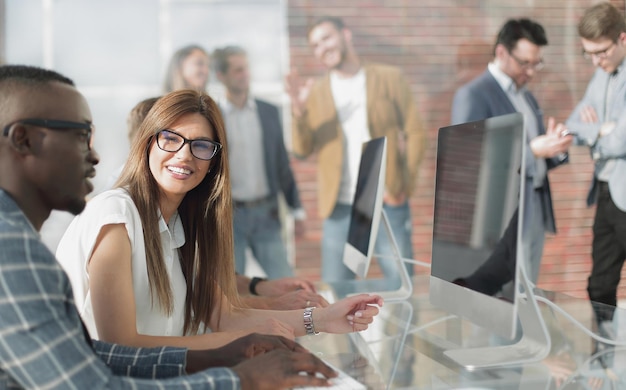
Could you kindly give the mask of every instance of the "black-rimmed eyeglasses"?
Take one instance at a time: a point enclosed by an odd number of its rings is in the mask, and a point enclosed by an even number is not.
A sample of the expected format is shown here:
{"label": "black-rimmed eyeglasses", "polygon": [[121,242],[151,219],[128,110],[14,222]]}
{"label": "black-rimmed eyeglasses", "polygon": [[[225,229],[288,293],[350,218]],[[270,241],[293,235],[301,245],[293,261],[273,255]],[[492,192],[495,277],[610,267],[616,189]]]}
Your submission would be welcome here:
{"label": "black-rimmed eyeglasses", "polygon": [[219,152],[222,147],[220,143],[206,139],[196,139],[190,140],[171,130],[166,129],[159,131],[156,135],[157,146],[162,150],[168,152],[178,152],[186,144],[190,145],[191,154],[195,157],[202,160],[210,160]]}
{"label": "black-rimmed eyeglasses", "polygon": [[88,150],[92,150],[92,136],[95,131],[95,127],[92,123],[67,121],[61,120],[55,120],[35,118],[27,118],[14,121],[5,126],[3,130],[3,135],[8,136],[11,127],[14,125],[19,123],[57,131],[68,130],[83,130]]}

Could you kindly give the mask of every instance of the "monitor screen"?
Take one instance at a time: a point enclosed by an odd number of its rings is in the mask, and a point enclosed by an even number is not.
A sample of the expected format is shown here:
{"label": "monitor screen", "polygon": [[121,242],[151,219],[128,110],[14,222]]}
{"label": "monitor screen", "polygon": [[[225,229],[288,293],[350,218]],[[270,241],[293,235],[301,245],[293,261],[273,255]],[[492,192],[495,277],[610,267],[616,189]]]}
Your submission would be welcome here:
{"label": "monitor screen", "polygon": [[[506,266],[498,245],[507,228],[518,223],[516,210],[520,201],[521,180],[523,173],[521,164],[524,145],[522,115],[517,113],[483,120],[441,128],[438,135],[435,194],[434,207],[432,257],[430,297],[432,303],[509,338],[514,337],[517,315],[513,295],[516,290],[516,255]],[[503,285],[466,282],[477,280],[487,281],[500,278],[510,281],[509,293],[502,289]],[[494,264],[500,268],[496,270],[492,268]]]}
{"label": "monitor screen", "polygon": [[356,187],[350,221],[348,237],[344,250],[344,264],[360,277],[365,278],[368,270],[378,230],[382,211],[382,200],[384,188],[386,165],[386,137],[380,137],[364,143],[359,168]]}

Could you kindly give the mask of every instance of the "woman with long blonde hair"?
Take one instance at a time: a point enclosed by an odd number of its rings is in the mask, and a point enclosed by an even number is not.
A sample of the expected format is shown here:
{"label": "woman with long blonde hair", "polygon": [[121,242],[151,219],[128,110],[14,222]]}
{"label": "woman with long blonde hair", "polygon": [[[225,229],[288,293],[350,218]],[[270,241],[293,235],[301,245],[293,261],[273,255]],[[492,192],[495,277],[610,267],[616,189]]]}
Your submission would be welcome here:
{"label": "woman with long blonde hair", "polygon": [[219,346],[247,333],[271,333],[291,337],[318,332],[343,333],[367,329],[383,300],[379,296],[360,295],[344,299],[331,306],[287,311],[259,310],[241,307],[236,291],[233,252],[232,210],[225,130],[218,106],[206,93],[189,90],[182,90],[165,95],[155,103],[142,124],[116,188],[98,195],[88,203],[86,210],[73,221],[59,244],[57,256],[70,275],[78,308],[94,338],[136,346],[172,345],[193,348],[209,348]]}

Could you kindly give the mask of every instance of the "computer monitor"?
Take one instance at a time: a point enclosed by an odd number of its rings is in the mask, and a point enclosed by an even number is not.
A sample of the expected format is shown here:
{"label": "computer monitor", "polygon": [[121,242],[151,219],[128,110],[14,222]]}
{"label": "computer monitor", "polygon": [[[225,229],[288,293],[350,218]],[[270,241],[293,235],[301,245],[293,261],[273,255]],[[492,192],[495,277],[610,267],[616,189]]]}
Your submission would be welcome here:
{"label": "computer monitor", "polygon": [[361,278],[365,278],[368,272],[381,219],[386,169],[387,142],[385,137],[380,137],[364,143],[358,172],[356,188],[351,214],[349,231],[347,241],[344,247],[343,263]]}
{"label": "computer monitor", "polygon": [[[518,317],[522,325],[522,340],[514,346],[510,345],[496,353],[492,351],[457,351],[445,353],[468,368],[487,367],[536,360],[549,351],[549,339],[530,286],[525,275],[524,256],[524,245],[520,245],[524,228],[524,210],[526,206],[526,168],[522,161],[526,161],[525,133],[522,114],[517,113],[440,128],[438,136],[433,228],[432,261],[430,283],[430,302],[511,340],[517,335]],[[487,281],[497,279],[510,280],[513,285],[510,295],[497,296],[496,289],[485,284],[474,285],[465,282],[474,278],[478,273]],[[507,238],[513,237],[512,249],[501,257],[499,242],[510,224],[517,230],[508,230]],[[524,288],[524,296],[520,295],[519,282]]]}
{"label": "computer monitor", "polygon": [[[380,137],[364,143],[359,168],[356,187],[351,214],[348,237],[344,249],[343,263],[355,273],[361,280],[366,279],[372,258],[385,256],[391,258],[400,279],[398,287],[396,278],[391,284],[389,279],[375,280],[368,280],[361,285],[353,285],[355,291],[365,291],[379,295],[388,301],[406,299],[412,294],[412,286],[410,278],[383,207],[383,197],[385,185],[387,150],[387,142],[386,137]],[[375,245],[381,223],[385,233],[389,240],[393,253],[374,254]],[[344,283],[343,289],[348,290],[350,283]]]}

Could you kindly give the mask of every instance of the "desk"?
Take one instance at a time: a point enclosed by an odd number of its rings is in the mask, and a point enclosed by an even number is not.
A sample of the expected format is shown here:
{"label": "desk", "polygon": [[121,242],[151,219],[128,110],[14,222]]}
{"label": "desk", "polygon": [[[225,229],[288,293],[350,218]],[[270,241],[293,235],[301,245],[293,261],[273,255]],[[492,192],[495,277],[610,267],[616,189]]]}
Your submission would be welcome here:
{"label": "desk", "polygon": [[[411,298],[403,302],[385,304],[376,320],[367,331],[349,335],[324,335],[303,337],[298,340],[303,345],[373,389],[530,389],[534,390],[553,389],[626,389],[626,348],[609,348],[603,345],[599,346],[586,334],[563,315],[540,303],[542,314],[551,335],[552,345],[550,355],[541,362],[526,365],[468,371],[448,358],[443,352],[448,349],[478,347],[509,343],[486,330],[450,314],[430,304],[428,298],[428,275],[416,275],[414,279],[414,292]],[[556,294],[544,294],[589,329],[593,328],[593,312],[589,301]],[[615,312],[613,332],[621,340],[626,340],[626,325],[618,326],[619,322],[626,324],[626,313],[619,309]]]}

